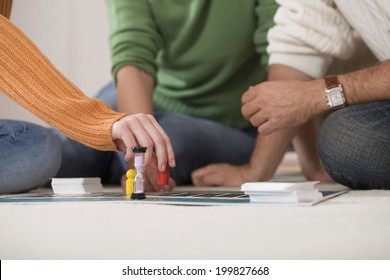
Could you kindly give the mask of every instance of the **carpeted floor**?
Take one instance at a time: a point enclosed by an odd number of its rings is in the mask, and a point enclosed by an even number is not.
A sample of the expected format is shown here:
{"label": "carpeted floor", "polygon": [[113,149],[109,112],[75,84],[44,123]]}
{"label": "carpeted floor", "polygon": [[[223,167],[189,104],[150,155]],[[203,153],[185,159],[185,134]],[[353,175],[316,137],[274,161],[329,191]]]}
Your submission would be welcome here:
{"label": "carpeted floor", "polygon": [[[390,259],[390,191],[352,191],[314,206],[278,205],[267,205],[263,204],[242,206],[178,206],[99,202],[74,203],[18,204],[0,204],[0,259]],[[340,187],[332,185],[323,185],[323,187]]]}

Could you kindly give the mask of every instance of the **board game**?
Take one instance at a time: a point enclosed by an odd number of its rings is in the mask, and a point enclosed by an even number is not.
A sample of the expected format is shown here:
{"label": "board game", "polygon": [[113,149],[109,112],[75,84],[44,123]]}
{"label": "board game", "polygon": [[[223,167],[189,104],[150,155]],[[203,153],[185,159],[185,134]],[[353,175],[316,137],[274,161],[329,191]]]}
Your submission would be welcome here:
{"label": "board game", "polygon": [[[30,193],[14,195],[4,195],[0,196],[0,203],[17,203],[21,204],[38,203],[67,203],[80,202],[84,203],[91,202],[116,203],[158,204],[183,205],[257,205],[260,203],[251,203],[248,195],[241,191],[195,191],[177,191],[157,193],[146,193],[146,199],[138,200],[134,200],[124,195],[120,192],[105,192],[81,194],[66,194],[66,195],[51,193]],[[320,200],[309,203],[297,203],[297,205],[314,205],[342,194],[347,191],[321,191],[323,196]]]}

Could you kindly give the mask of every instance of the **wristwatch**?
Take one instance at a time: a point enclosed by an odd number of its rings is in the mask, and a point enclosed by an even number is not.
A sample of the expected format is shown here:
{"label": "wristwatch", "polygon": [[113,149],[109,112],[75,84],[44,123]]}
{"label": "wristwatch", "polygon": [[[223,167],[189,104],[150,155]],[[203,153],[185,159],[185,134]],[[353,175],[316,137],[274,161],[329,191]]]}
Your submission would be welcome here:
{"label": "wristwatch", "polygon": [[326,87],[325,92],[327,103],[330,109],[335,110],[345,107],[347,104],[344,93],[342,85],[340,84],[336,75],[331,75],[324,78]]}

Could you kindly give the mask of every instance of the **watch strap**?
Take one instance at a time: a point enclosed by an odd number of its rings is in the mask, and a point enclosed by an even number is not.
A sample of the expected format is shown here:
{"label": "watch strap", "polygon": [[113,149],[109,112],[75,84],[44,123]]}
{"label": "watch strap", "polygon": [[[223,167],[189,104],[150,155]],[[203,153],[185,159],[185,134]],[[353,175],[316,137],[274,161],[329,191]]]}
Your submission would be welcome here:
{"label": "watch strap", "polygon": [[326,87],[328,89],[334,88],[339,86],[340,84],[336,75],[329,75],[331,76],[327,76],[324,78]]}

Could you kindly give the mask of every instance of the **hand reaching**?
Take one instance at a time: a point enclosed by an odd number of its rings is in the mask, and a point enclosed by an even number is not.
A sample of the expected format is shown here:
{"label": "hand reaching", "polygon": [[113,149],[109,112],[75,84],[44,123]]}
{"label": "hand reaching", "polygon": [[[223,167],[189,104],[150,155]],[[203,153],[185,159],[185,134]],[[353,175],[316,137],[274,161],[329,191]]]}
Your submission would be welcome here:
{"label": "hand reaching", "polygon": [[172,146],[169,138],[157,122],[153,116],[141,113],[129,115],[115,122],[112,127],[112,136],[119,150],[126,152],[125,159],[129,160],[133,157],[132,146],[140,146],[147,147],[145,158],[145,164],[147,165],[151,162],[153,151],[154,151],[157,157],[158,169],[164,171],[167,167],[167,162],[170,167],[175,167],[175,158]]}

